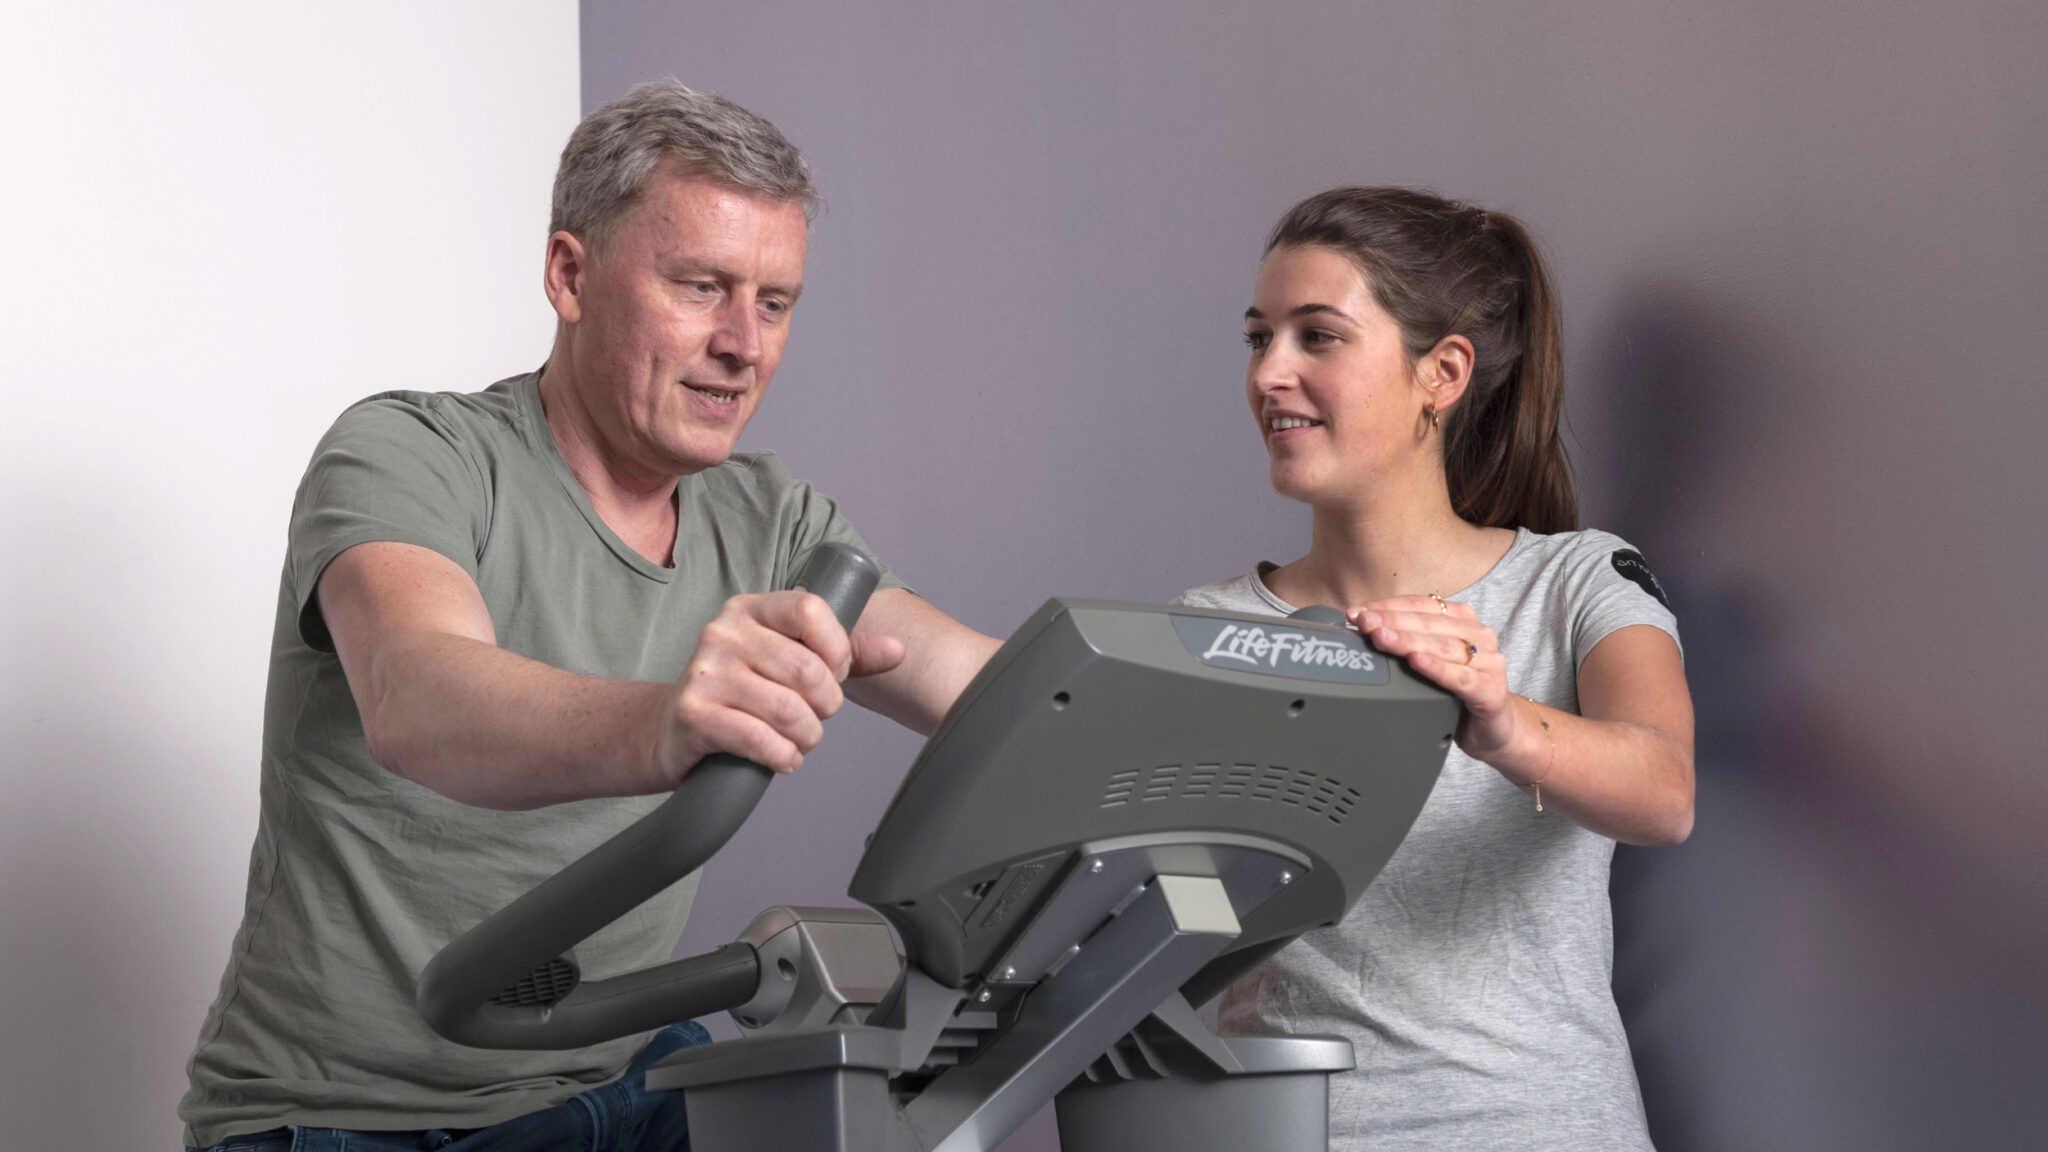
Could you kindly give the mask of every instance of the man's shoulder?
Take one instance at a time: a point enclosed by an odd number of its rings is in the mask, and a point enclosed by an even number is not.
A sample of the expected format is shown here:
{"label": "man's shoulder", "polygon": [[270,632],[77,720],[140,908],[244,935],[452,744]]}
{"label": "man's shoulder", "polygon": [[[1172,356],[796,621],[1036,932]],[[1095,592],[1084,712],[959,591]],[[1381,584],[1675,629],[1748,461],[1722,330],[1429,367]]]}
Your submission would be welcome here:
{"label": "man's shoulder", "polygon": [[435,392],[412,390],[389,390],[369,395],[349,405],[336,419],[335,427],[368,430],[391,426],[424,425],[456,438],[490,434],[511,428],[521,418],[523,406],[522,388],[528,387],[533,374],[525,374],[497,382],[481,392]]}

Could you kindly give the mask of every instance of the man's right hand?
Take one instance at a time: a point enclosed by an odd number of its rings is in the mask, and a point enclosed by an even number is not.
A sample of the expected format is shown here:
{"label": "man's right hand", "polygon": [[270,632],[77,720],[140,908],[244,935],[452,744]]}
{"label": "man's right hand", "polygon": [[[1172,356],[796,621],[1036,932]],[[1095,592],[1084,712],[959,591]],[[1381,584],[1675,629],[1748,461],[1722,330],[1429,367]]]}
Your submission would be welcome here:
{"label": "man's right hand", "polygon": [[822,599],[804,590],[733,597],[702,631],[690,663],[654,719],[653,762],[672,788],[697,761],[714,752],[730,752],[781,773],[794,771],[823,735],[822,720],[835,714],[845,701],[839,684],[850,674],[867,675],[887,671],[903,659],[903,645],[891,636],[848,635]]}

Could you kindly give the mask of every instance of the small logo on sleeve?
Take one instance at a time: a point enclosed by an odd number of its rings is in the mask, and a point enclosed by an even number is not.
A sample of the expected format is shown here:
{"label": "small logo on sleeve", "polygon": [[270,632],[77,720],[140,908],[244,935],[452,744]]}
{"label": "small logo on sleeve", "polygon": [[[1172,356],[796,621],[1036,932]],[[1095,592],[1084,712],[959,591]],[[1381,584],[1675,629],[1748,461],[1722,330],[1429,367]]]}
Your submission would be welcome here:
{"label": "small logo on sleeve", "polygon": [[1621,576],[1642,588],[1669,611],[1671,605],[1659,582],[1648,567],[1644,558],[1637,550],[1623,549],[1614,552],[1611,559],[1614,568]]}

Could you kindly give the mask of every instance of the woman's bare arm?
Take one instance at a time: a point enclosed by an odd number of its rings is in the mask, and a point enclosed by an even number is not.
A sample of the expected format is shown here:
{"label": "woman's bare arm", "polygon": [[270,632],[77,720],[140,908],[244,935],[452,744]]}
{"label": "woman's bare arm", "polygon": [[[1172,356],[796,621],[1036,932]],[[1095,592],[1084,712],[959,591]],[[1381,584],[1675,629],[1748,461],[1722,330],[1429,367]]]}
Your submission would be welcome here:
{"label": "woman's bare arm", "polygon": [[1458,696],[1465,709],[1457,734],[1459,748],[1541,799],[1544,809],[1555,810],[1591,830],[1629,844],[1676,844],[1690,835],[1694,816],[1693,711],[1678,649],[1669,635],[1650,625],[1627,626],[1602,639],[1582,662],[1578,674],[1579,716],[1533,703],[1507,690],[1505,662],[1492,632],[1463,603],[1443,605],[1429,597],[1401,597],[1354,609],[1353,618],[1383,651],[1406,658],[1412,669]]}

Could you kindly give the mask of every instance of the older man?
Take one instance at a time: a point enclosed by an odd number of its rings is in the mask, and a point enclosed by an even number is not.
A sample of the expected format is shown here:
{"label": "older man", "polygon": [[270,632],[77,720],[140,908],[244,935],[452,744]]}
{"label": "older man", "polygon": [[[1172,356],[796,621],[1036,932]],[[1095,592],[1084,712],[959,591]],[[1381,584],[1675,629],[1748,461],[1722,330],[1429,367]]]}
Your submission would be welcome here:
{"label": "older man", "polygon": [[[559,320],[546,367],[475,393],[382,393],[347,410],[318,446],[295,503],[273,644],[262,763],[262,805],[243,922],[190,1066],[191,1088],[181,1105],[187,1145],[225,1149],[686,1147],[679,1101],[647,1097],[627,1071],[705,1034],[693,1023],[636,1039],[567,1052],[482,1052],[435,1037],[413,1011],[414,979],[435,951],[466,928],[645,813],[706,753],[729,750],[781,771],[795,770],[847,690],[862,703],[927,732],[995,647],[886,578],[850,638],[816,596],[782,590],[819,542],[859,540],[833,502],[791,476],[772,455],[731,451],[776,370],[800,293],[814,196],[803,159],[772,125],[725,100],[670,83],[644,86],[590,116],[573,133],[558,172],[543,284]],[[695,894],[691,880],[612,926],[578,949],[584,969],[602,975],[665,960]]]}

